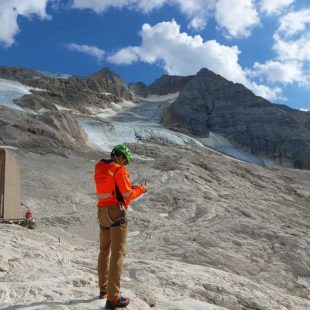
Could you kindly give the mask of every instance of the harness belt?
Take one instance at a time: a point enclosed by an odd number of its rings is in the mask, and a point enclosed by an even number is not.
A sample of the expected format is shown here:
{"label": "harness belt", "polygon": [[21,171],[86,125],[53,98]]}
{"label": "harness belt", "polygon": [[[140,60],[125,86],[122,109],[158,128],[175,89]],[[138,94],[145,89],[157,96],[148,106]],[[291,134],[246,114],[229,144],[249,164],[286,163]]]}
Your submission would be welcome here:
{"label": "harness belt", "polygon": [[115,227],[120,226],[126,223],[127,219],[126,221],[126,218],[121,218],[121,219],[115,222],[111,225],[111,227]]}
{"label": "harness belt", "polygon": [[121,218],[121,219],[115,222],[109,227],[107,228],[100,225],[100,228],[104,230],[109,230],[111,226],[112,227],[117,227],[122,225],[126,223],[127,221],[127,219],[125,218]]}

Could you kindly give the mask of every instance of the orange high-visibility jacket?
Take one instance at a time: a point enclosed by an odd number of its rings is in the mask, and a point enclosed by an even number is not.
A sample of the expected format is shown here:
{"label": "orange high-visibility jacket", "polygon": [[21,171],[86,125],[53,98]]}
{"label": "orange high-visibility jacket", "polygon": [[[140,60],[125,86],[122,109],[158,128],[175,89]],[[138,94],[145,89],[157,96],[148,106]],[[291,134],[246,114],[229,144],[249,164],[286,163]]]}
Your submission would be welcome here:
{"label": "orange high-visibility jacket", "polygon": [[141,186],[132,186],[130,181],[130,177],[128,172],[125,166],[120,165],[110,160],[101,160],[96,164],[94,178],[96,186],[96,190],[98,201],[97,207],[102,208],[111,205],[116,205],[120,204],[127,208],[131,201],[141,195],[144,191],[144,187],[140,185]]}

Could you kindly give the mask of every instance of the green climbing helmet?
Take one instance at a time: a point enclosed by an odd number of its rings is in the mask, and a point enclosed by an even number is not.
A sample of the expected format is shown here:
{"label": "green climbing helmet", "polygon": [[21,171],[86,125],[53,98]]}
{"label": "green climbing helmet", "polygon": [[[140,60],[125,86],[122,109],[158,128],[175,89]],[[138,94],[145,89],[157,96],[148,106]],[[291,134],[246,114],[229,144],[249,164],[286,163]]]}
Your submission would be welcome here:
{"label": "green climbing helmet", "polygon": [[111,155],[114,156],[116,156],[122,154],[126,159],[128,163],[131,161],[132,157],[132,155],[130,151],[127,146],[123,144],[120,144],[116,146],[112,149]]}

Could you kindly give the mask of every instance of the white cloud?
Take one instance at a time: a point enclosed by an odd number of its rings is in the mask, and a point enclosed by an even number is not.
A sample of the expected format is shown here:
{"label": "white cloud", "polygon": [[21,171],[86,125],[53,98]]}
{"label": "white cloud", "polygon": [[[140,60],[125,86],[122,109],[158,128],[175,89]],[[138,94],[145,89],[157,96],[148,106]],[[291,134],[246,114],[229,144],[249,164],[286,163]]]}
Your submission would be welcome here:
{"label": "white cloud", "polygon": [[[263,64],[256,62],[249,74],[252,78],[257,77],[261,80],[265,80],[272,83],[292,84],[296,83],[300,88],[308,88],[310,84],[309,64],[310,60],[310,34],[307,30],[307,27],[310,22],[310,9],[303,9],[305,10],[293,11],[284,15],[279,18],[279,25],[273,37],[274,41],[272,49],[276,52],[276,57],[272,60],[268,60]],[[288,6],[292,2],[287,2]],[[284,5],[285,1],[280,2]]]}
{"label": "white cloud", "polygon": [[310,9],[305,9],[303,10],[291,12],[287,14],[280,18],[280,24],[278,30],[278,32],[283,34],[285,37],[291,36],[304,31],[306,30],[306,26],[310,23]]}
{"label": "white cloud", "polygon": [[279,60],[294,60],[302,62],[310,62],[310,33],[305,33],[297,39],[291,40],[287,40],[282,38],[279,34],[275,34],[274,37],[275,42],[273,48],[277,52]]}
{"label": "white cloud", "polygon": [[258,84],[254,82],[251,82],[251,85],[247,87],[249,88],[257,95],[267,99],[271,101],[275,101],[281,99],[281,100],[285,100],[286,99],[281,97],[282,91],[283,90],[279,87],[271,87],[264,85]]}
{"label": "white cloud", "polygon": [[74,44],[76,43],[72,43],[67,45],[68,49],[72,51],[75,51],[89,55],[96,58],[99,62],[100,61],[103,59],[105,52],[105,51],[95,46],[84,45]]}
{"label": "white cloud", "polygon": [[[109,57],[108,56],[108,61],[109,61],[115,64],[122,65],[129,65],[135,62],[139,61],[139,56],[140,50],[139,52],[139,47],[128,47],[122,49],[115,54]],[[149,60],[148,62],[150,63],[154,63],[155,62],[155,58],[154,61]]]}
{"label": "white cloud", "polygon": [[0,18],[1,22],[0,33],[0,44],[2,44],[6,47],[13,45],[15,41],[14,39],[15,35],[19,33],[20,30],[17,21],[18,16],[22,16],[28,18],[35,16],[37,16],[41,19],[48,19],[52,18],[46,13],[46,8],[48,0],[12,0],[8,1],[0,1]]}
{"label": "white cloud", "polygon": [[224,29],[227,33],[229,37],[248,37],[251,33],[251,29],[255,26],[259,24],[259,18],[258,13],[256,9],[252,0],[219,0],[216,5],[215,19],[220,27]]}
{"label": "white cloud", "polygon": [[277,82],[281,83],[290,84],[297,82],[297,83],[302,84],[306,83],[306,78],[303,73],[302,64],[296,61],[285,62],[273,61],[268,61],[264,64],[262,64],[255,62],[252,73],[254,77],[255,76],[266,78],[270,82],[276,83]]}
{"label": "white cloud", "polygon": [[238,57],[239,51],[236,46],[230,47],[218,44],[215,40],[204,42],[201,36],[197,35],[193,37],[185,33],[181,33],[179,25],[174,21],[170,22],[162,22],[152,27],[148,24],[144,24],[141,31],[142,41],[142,45],[138,47],[128,47],[121,50],[107,59],[115,64],[130,64],[136,61],[141,61],[149,63],[163,63],[164,68],[169,74],[184,75],[194,74],[204,66],[222,75],[227,78],[240,82],[244,82],[245,78],[242,70],[238,63]]}
{"label": "white cloud", "polygon": [[215,4],[217,0],[74,0],[72,7],[80,9],[90,9],[94,10],[98,14],[103,12],[111,8],[116,8],[121,9],[123,8],[140,11],[147,13],[160,8],[165,5],[169,5],[174,7],[178,7],[183,14],[184,14],[190,19],[189,26],[196,29],[203,29],[206,25],[209,14],[214,8]]}
{"label": "white cloud", "polygon": [[168,74],[185,76],[195,74],[201,69],[205,67],[222,76],[229,80],[241,83],[252,90],[257,94],[273,100],[277,98],[277,95],[281,93],[280,88],[270,88],[263,85],[259,85],[248,80],[246,73],[238,63],[238,59],[240,52],[237,46],[231,47],[219,44],[216,40],[204,41],[200,35],[190,36],[186,33],[181,33],[179,25],[174,21],[170,22],[161,22],[152,27],[148,24],[144,24],[141,32],[142,42],[141,46],[130,46],[122,49],[108,58],[109,62],[120,65],[124,64],[128,65],[139,61],[162,66]]}
{"label": "white cloud", "polygon": [[156,9],[160,8],[165,5],[165,4],[170,2],[170,0],[135,0],[137,1],[132,0],[128,0],[128,2],[132,2],[135,3],[135,8],[143,11],[144,12],[150,12]]}
{"label": "white cloud", "polygon": [[[113,7],[121,9],[123,8],[141,11],[145,13],[155,10],[167,5],[177,8],[189,19],[188,27],[200,30],[205,28],[209,17],[214,13],[216,2],[221,2],[224,0],[152,0],[74,0],[73,4],[73,8],[84,9],[91,9],[99,14]],[[246,8],[242,2],[249,2],[253,0],[235,0],[234,6],[240,7],[242,12]],[[249,19],[254,17],[252,13],[244,24],[249,23]],[[245,28],[250,28],[247,24]],[[241,1],[241,6],[238,4]]]}
{"label": "white cloud", "polygon": [[[95,12],[99,14],[111,8],[115,8],[122,9],[122,8],[133,9],[145,12],[149,12],[155,9],[157,9],[170,2],[174,0],[74,0],[72,7],[79,9],[91,9],[95,11]],[[178,0],[181,1],[183,0]]]}
{"label": "white cloud", "polygon": [[296,1],[294,0],[261,0],[260,7],[261,5],[261,10],[267,13],[268,15],[273,14],[278,14],[282,12],[282,11]]}
{"label": "white cloud", "polygon": [[188,26],[194,29],[201,30],[205,28],[207,24],[208,18],[214,13],[215,7],[217,0],[186,0],[188,1],[180,0],[175,0],[171,1],[171,5],[178,6],[181,12],[188,17],[190,21]]}

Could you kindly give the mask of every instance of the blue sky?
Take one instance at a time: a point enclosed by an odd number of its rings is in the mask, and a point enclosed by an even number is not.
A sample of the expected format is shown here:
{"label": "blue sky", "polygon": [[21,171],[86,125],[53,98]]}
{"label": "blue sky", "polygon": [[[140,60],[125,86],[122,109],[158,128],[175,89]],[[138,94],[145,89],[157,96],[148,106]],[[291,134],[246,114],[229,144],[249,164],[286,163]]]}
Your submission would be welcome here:
{"label": "blue sky", "polygon": [[283,103],[295,108],[310,110],[310,0],[305,0],[0,0],[0,65],[19,66],[54,72],[60,72],[75,75],[87,75],[97,71],[104,67],[109,67],[122,76],[126,82],[141,81],[149,84],[165,73],[176,75],[191,75],[205,67],[235,82],[240,82],[257,94],[277,103]]}

